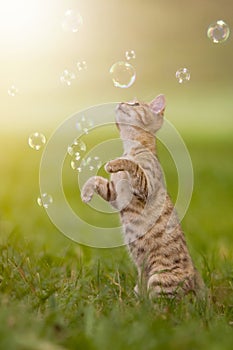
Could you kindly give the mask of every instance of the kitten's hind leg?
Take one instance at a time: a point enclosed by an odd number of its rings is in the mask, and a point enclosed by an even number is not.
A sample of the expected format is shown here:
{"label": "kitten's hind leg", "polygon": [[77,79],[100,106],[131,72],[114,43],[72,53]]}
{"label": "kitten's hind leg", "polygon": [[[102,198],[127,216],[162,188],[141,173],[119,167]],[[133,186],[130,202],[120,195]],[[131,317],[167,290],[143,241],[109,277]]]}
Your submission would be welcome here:
{"label": "kitten's hind leg", "polygon": [[135,285],[134,289],[134,293],[136,297],[139,297],[140,293],[139,295],[139,290],[138,285]]}
{"label": "kitten's hind leg", "polygon": [[109,201],[114,201],[116,198],[116,194],[114,186],[114,184],[106,179],[102,177],[98,176],[93,176],[85,183],[82,189],[81,194],[82,201],[86,203],[90,201],[92,199],[93,195],[95,192],[101,196],[104,200]]}
{"label": "kitten's hind leg", "polygon": [[136,163],[128,159],[124,158],[119,158],[108,162],[105,167],[106,171],[110,173],[115,173],[121,171],[127,171],[130,176],[131,180],[131,184],[133,189],[134,194],[140,197],[145,201],[148,195],[148,190],[147,179],[145,174],[142,168]]}

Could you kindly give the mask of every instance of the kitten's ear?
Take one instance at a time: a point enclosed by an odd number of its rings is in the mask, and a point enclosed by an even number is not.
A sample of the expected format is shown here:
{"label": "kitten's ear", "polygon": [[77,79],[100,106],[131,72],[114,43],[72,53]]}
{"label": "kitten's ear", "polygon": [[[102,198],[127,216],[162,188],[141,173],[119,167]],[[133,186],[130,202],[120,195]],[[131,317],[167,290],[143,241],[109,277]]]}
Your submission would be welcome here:
{"label": "kitten's ear", "polygon": [[152,112],[158,115],[163,115],[165,108],[166,105],[165,100],[165,96],[162,94],[161,94],[156,97],[156,98],[151,101],[149,105]]}

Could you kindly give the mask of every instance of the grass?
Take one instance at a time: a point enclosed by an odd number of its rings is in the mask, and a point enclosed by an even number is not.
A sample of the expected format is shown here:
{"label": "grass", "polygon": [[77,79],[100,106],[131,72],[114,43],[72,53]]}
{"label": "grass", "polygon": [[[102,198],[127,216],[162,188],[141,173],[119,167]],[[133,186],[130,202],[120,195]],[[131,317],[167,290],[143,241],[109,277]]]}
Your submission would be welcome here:
{"label": "grass", "polygon": [[[69,240],[59,233],[49,221],[44,211],[39,208],[35,201],[38,191],[38,165],[40,156],[19,142],[4,141],[8,151],[7,155],[1,158],[1,182],[0,195],[2,199],[0,209],[0,349],[41,350],[84,349],[149,349],[210,349],[231,350],[233,342],[233,275],[232,204],[233,186],[231,154],[233,144],[231,140],[194,140],[186,140],[193,162],[195,177],[195,187],[190,208],[182,223],[193,258],[204,279],[209,291],[209,297],[202,301],[185,299],[179,302],[164,300],[152,304],[147,298],[137,299],[133,293],[136,277],[136,271],[124,247],[106,250],[99,250],[81,246]],[[171,163],[165,159],[164,165],[168,178],[168,187],[174,197],[176,190],[173,186],[174,169]],[[165,157],[165,151],[161,149],[161,159]]]}

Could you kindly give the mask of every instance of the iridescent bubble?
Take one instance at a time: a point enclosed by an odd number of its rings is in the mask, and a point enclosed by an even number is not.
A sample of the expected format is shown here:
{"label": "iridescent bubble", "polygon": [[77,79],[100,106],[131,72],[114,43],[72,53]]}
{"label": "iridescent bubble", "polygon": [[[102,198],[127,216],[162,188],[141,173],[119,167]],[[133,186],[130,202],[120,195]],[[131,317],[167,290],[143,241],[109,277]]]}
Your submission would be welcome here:
{"label": "iridescent bubble", "polygon": [[77,66],[78,71],[82,71],[87,70],[87,65],[86,61],[79,61],[81,62],[77,62],[76,66]]}
{"label": "iridescent bubble", "polygon": [[210,40],[214,43],[220,43],[225,42],[228,38],[230,34],[230,30],[227,24],[222,20],[218,20],[218,21],[208,26],[207,35]]}
{"label": "iridescent bubble", "polygon": [[62,83],[67,85],[70,86],[72,82],[76,77],[74,73],[66,69],[62,72],[62,73],[60,77],[60,80]]}
{"label": "iridescent bubble", "polygon": [[83,160],[81,165],[83,166],[81,167],[88,167],[90,171],[92,171],[100,169],[100,168],[102,164],[102,162],[98,156],[94,156],[96,157],[89,157]]}
{"label": "iridescent bubble", "polygon": [[46,143],[46,138],[43,134],[38,132],[35,132],[31,134],[28,139],[28,143],[31,148],[37,151]]}
{"label": "iridescent bubble", "polygon": [[62,26],[63,30],[69,32],[74,32],[72,33],[78,32],[78,31],[83,23],[83,19],[79,12],[74,11],[70,9],[65,12],[64,20],[63,18]]}
{"label": "iridescent bubble", "polygon": [[11,85],[13,86],[9,87],[8,91],[8,95],[14,97],[18,94],[18,90],[16,86],[15,88],[15,85]]}
{"label": "iridescent bubble", "polygon": [[46,193],[44,193],[40,196],[42,197],[38,197],[37,200],[38,205],[44,207],[44,208],[48,208],[53,202],[53,199],[51,195]]}
{"label": "iridescent bubble", "polygon": [[129,88],[135,81],[136,77],[136,73],[135,69],[132,65],[127,62],[119,61],[112,65],[110,69],[110,73],[113,83],[115,87],[124,88]]}
{"label": "iridescent bubble", "polygon": [[176,78],[177,78],[179,83],[183,83],[189,81],[190,79],[190,73],[188,69],[186,68],[179,68],[181,69],[177,70],[176,74]]}
{"label": "iridescent bubble", "polygon": [[90,128],[92,128],[94,123],[93,122],[93,121],[85,117],[85,115],[83,115],[80,120],[76,122],[76,128],[77,130],[85,133],[86,134],[88,134]]}
{"label": "iridescent bubble", "polygon": [[82,170],[80,162],[80,158],[82,158],[76,154],[72,157],[71,163],[69,164],[71,164],[71,168],[74,170],[78,171],[79,172],[83,171]]}
{"label": "iridescent bubble", "polygon": [[70,156],[74,156],[76,155],[80,159],[81,157],[81,153],[84,153],[86,150],[86,145],[83,141],[76,138],[71,145],[68,146],[67,151]]}
{"label": "iridescent bubble", "polygon": [[136,54],[134,50],[129,50],[125,52],[125,56],[128,61],[136,58]]}

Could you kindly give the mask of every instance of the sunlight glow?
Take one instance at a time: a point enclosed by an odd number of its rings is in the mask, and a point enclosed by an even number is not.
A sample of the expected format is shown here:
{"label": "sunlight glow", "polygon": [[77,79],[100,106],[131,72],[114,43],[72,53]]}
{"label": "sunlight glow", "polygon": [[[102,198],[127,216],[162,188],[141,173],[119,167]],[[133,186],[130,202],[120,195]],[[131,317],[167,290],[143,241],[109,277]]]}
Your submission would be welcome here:
{"label": "sunlight glow", "polygon": [[25,0],[21,1],[17,0],[10,0],[6,1],[1,1],[0,8],[0,24],[1,40],[6,43],[6,42],[11,43],[17,46],[20,42],[25,41],[32,40],[35,34],[37,34],[41,29],[41,23],[43,23],[43,1],[35,0]]}

